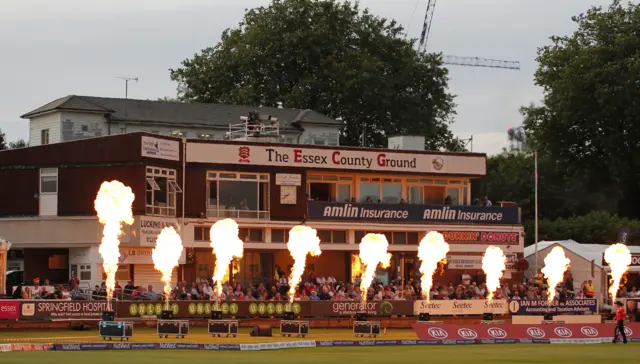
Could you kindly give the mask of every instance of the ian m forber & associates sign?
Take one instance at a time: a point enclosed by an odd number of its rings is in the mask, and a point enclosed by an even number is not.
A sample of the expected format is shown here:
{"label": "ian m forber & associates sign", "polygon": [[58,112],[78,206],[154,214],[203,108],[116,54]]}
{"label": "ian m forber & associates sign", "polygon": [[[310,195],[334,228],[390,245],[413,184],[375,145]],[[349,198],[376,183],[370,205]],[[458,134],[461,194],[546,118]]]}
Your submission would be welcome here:
{"label": "ian m forber & associates sign", "polygon": [[381,221],[410,223],[433,222],[458,222],[492,224],[520,224],[519,208],[515,207],[491,207],[457,206],[427,205],[408,204],[344,203],[312,201],[307,201],[308,218],[314,220],[351,221]]}

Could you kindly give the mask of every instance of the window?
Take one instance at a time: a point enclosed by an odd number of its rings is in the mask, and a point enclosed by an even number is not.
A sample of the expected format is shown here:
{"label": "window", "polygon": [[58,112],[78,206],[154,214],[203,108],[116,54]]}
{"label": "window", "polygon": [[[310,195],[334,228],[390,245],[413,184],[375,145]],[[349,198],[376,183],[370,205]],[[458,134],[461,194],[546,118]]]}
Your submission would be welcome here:
{"label": "window", "polygon": [[274,243],[286,243],[288,242],[289,234],[289,230],[287,229],[271,229],[271,242]]}
{"label": "window", "polygon": [[85,265],[80,265],[80,271],[79,276],[78,274],[80,280],[85,281],[90,281],[91,279],[91,265],[87,264]]}
{"label": "window", "polygon": [[210,241],[210,231],[211,227],[209,226],[194,226],[194,241]]}
{"label": "window", "polygon": [[371,233],[384,234],[389,244],[394,245],[418,245],[419,241],[419,232],[388,232],[366,231],[355,231],[355,243],[359,244],[366,234]]}
{"label": "window", "polygon": [[42,145],[46,145],[49,144],[49,129],[45,129],[41,130],[41,140],[40,144]]}
{"label": "window", "polygon": [[[246,242],[263,242],[263,229],[259,228],[240,228],[238,237],[242,240]],[[205,242],[211,241],[210,236],[210,232],[211,226],[194,226],[194,241]],[[273,229],[272,231],[272,242],[273,240]]]}
{"label": "window", "polygon": [[58,181],[58,168],[44,168],[40,170],[40,194],[53,194],[57,193]]}
{"label": "window", "polygon": [[146,213],[151,215],[176,216],[176,194],[182,192],[176,180],[176,171],[169,169],[153,167],[146,167],[146,179],[147,183],[146,194]]}
{"label": "window", "polygon": [[398,178],[374,178],[364,177],[360,179],[360,202],[371,202],[375,203],[377,202],[393,204],[400,203],[402,196],[402,180]]}
{"label": "window", "polygon": [[314,175],[308,175],[308,190],[307,192],[311,200],[322,201],[350,202],[351,198],[351,191],[354,177],[350,176],[326,175],[322,176]]}
{"label": "window", "polygon": [[342,230],[318,230],[318,236],[322,244],[338,243],[342,243],[342,244],[346,243],[346,231]]}
{"label": "window", "polygon": [[231,172],[207,172],[208,186],[208,217],[223,217],[257,219],[269,219],[269,174],[263,174],[243,173]]}

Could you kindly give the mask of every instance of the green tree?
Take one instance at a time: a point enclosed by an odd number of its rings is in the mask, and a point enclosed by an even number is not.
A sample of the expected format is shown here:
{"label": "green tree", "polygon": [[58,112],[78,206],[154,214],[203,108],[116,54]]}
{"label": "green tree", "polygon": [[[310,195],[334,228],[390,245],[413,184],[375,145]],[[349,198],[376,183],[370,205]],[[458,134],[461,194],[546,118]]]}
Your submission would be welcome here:
{"label": "green tree", "polygon": [[6,137],[4,133],[0,129],[0,150],[4,150],[8,149],[6,142]]}
{"label": "green tree", "polygon": [[16,149],[21,148],[28,147],[28,143],[24,140],[23,139],[19,139],[19,140],[12,142],[9,143],[9,149]]}
{"label": "green tree", "polygon": [[553,162],[558,170],[562,171],[567,183],[572,180],[577,184],[575,192],[564,192],[582,201],[576,201],[577,212],[592,208],[607,210],[631,217],[640,217],[640,133],[640,124],[637,120],[640,110],[640,52],[640,38],[636,32],[640,27],[640,6],[636,4],[623,5],[617,0],[607,9],[593,7],[585,13],[572,18],[578,29],[570,36],[552,36],[552,45],[540,48],[537,59],[539,67],[535,75],[536,84],[544,89],[543,105],[524,107],[525,120],[524,124],[528,137],[532,140],[543,159]]}
{"label": "green tree", "polygon": [[219,43],[182,62],[182,67],[170,71],[172,80],[177,81],[179,97],[186,101],[270,106],[275,107],[280,101],[286,107],[314,110],[343,121],[341,144],[353,146],[362,145],[363,130],[366,130],[366,146],[386,146],[386,135],[401,133],[426,135],[428,149],[462,150],[462,143],[454,137],[449,128],[455,113],[454,97],[448,93],[448,71],[443,66],[441,56],[434,54],[417,54],[413,42],[404,38],[404,30],[395,22],[371,14],[366,9],[361,11],[357,3],[328,0],[273,0],[269,6],[247,10],[238,28],[225,30]]}
{"label": "green tree", "polygon": [[[640,220],[634,220],[621,217],[617,215],[602,211],[593,211],[584,215],[567,218],[561,218],[553,220],[549,219],[541,219],[539,222],[539,234],[540,240],[550,241],[572,239],[580,243],[587,244],[610,244],[616,240],[616,236],[619,229],[624,226],[631,226],[631,232],[626,243],[630,245],[640,245]],[[533,221],[529,220],[525,222],[526,238],[526,245],[534,244]]]}

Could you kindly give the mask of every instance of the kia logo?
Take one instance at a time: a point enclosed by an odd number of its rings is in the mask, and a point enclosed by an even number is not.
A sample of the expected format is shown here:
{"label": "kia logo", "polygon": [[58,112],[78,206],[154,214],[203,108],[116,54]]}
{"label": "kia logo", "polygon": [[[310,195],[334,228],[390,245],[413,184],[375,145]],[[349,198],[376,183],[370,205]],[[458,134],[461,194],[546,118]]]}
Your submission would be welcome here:
{"label": "kia logo", "polygon": [[459,337],[460,336],[466,339],[473,339],[477,338],[477,334],[474,330],[466,328],[462,328],[458,330]]}
{"label": "kia logo", "polygon": [[489,328],[487,331],[488,334],[492,337],[498,339],[504,338],[507,336],[507,332],[503,329],[495,327],[493,328]]}
{"label": "kia logo", "polygon": [[432,327],[428,329],[428,334],[432,337],[438,339],[443,339],[447,338],[448,335],[445,329],[434,327]]}
{"label": "kia logo", "polygon": [[629,337],[633,335],[633,333],[632,329],[626,326],[625,327],[624,329],[625,335]]}
{"label": "kia logo", "polygon": [[530,337],[535,338],[543,338],[545,337],[545,333],[542,329],[535,327],[531,327],[527,329],[527,333]]}
{"label": "kia logo", "polygon": [[570,329],[563,327],[558,327],[554,329],[555,334],[560,337],[568,338],[572,336],[572,332]]}
{"label": "kia logo", "polygon": [[586,326],[581,328],[581,332],[586,336],[591,337],[597,337],[599,333],[598,333],[597,329],[596,329],[592,327]]}

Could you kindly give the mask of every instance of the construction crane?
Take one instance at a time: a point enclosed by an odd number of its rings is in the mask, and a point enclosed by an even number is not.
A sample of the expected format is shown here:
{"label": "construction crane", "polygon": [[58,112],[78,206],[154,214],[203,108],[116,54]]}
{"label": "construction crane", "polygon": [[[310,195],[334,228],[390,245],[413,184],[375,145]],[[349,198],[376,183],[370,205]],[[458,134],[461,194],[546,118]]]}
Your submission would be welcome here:
{"label": "construction crane", "polygon": [[[474,67],[497,68],[503,69],[520,70],[520,63],[516,61],[510,61],[490,59],[475,57],[467,57],[444,55],[443,60],[444,64]],[[429,37],[437,0],[428,0],[423,26],[418,47],[418,52],[422,53],[426,52],[428,39]]]}

